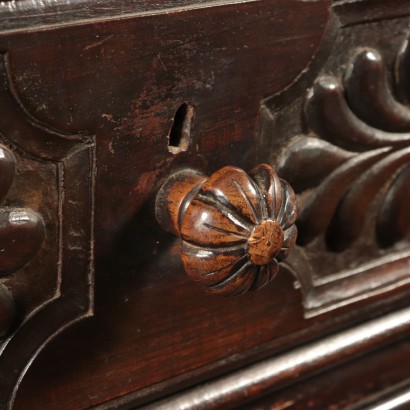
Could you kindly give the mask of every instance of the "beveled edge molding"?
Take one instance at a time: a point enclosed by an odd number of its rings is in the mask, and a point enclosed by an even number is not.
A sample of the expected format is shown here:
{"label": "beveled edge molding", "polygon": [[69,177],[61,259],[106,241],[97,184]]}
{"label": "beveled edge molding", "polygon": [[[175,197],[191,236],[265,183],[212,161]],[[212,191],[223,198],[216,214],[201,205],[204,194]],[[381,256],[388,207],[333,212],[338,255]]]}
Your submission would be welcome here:
{"label": "beveled edge molding", "polygon": [[[100,21],[148,16],[166,13],[181,12],[198,9],[257,2],[262,0],[165,0],[160,4],[147,1],[129,1],[122,5],[121,10],[116,6],[116,2],[112,0],[101,0],[92,10],[87,6],[88,2],[84,0],[64,1],[57,4],[54,0],[33,1],[29,0],[9,1],[0,2],[0,18],[3,22],[0,26],[0,31],[7,33],[39,28],[85,24],[91,21]],[[366,22],[372,22],[387,19],[399,18],[410,14],[410,6],[407,0],[390,0],[388,9],[385,5],[385,0],[375,0],[370,11],[366,0],[351,1],[341,0],[336,0],[332,7],[343,27]]]}
{"label": "beveled edge molding", "polygon": [[0,124],[1,134],[21,152],[28,156],[46,161],[60,162],[70,155],[74,154],[79,150],[78,146],[82,147],[87,144],[93,144],[93,137],[79,133],[75,134],[66,133],[40,121],[29,112],[21,101],[11,73],[10,56],[9,52],[0,53],[0,97],[2,112],[0,119]]}
{"label": "beveled edge molding", "polygon": [[403,17],[410,14],[410,3],[406,0],[390,0],[386,3],[386,0],[373,0],[370,8],[367,0],[355,0],[351,1],[345,0],[335,0],[333,6],[334,11],[338,15],[343,27],[349,26],[362,23],[374,22],[387,19],[391,19]]}
{"label": "beveled edge molding", "polygon": [[366,398],[353,406],[349,406],[346,410],[386,410],[390,409],[403,410],[405,404],[409,409],[410,405],[410,380],[409,379],[394,385],[378,393]]}
{"label": "beveled edge molding", "polygon": [[[37,356],[51,340],[68,327],[81,320],[92,316],[94,299],[94,218],[96,165],[95,136],[83,133],[69,134],[40,121],[32,115],[22,103],[14,83],[9,61],[9,53],[0,53],[0,100],[2,108],[2,115],[0,119],[0,137],[11,151],[36,161],[49,164],[55,168],[59,198],[57,206],[59,239],[57,245],[58,261],[54,272],[56,280],[55,294],[28,314],[21,324],[5,339],[0,348],[0,410],[8,410],[12,409],[19,386],[25,374]],[[73,262],[76,266],[76,271],[69,270]]]}
{"label": "beveled edge molding", "polygon": [[38,1],[34,0],[22,0],[20,1],[0,2],[0,32],[10,33],[48,28],[59,28],[67,26],[79,25],[123,19],[152,16],[164,14],[186,12],[192,10],[228,6],[239,4],[260,2],[262,0],[165,0],[158,2],[131,0],[123,3],[120,8],[115,0],[100,0],[97,5],[90,8],[88,0],[61,1],[49,0]]}
{"label": "beveled edge molding", "polygon": [[[315,278],[313,270],[305,256],[301,255],[300,248],[296,247],[292,252],[301,259],[294,258],[283,264],[283,268],[289,271],[296,279],[294,285],[295,289],[300,289],[303,295],[304,317],[308,319],[343,307],[360,301],[385,294],[399,287],[409,286],[410,282],[409,270],[410,266],[410,252],[404,252],[386,256],[362,265],[357,268],[351,269],[321,278]],[[369,283],[377,284],[369,290]]]}
{"label": "beveled edge molding", "polygon": [[[388,76],[388,66],[381,51],[376,48],[356,45],[347,64],[337,76],[325,67],[303,99],[302,109],[307,129],[289,140],[278,159],[278,174],[290,183],[298,194],[300,209],[297,225],[299,231],[298,244],[286,262],[285,266],[297,279],[296,288],[303,292],[304,318],[310,318],[357,302],[386,294],[400,288],[409,288],[410,253],[405,249],[391,247],[408,239],[409,228],[407,203],[409,196],[406,188],[410,174],[409,158],[410,124],[408,65],[410,60],[409,34],[406,34],[397,49],[392,80]],[[322,237],[329,254],[344,256],[343,252],[353,248],[361,240],[366,224],[370,221],[374,226],[374,238],[369,239],[376,250],[389,250],[388,254],[374,256],[373,260],[363,262],[358,266],[329,274],[322,278],[318,277],[314,263],[309,258],[316,241]],[[372,205],[375,209],[375,215],[369,221],[367,215]],[[383,189],[387,190],[384,197],[379,196]],[[320,162],[321,157],[327,157],[327,162]]]}
{"label": "beveled edge molding", "polygon": [[242,405],[265,394],[286,386],[295,381],[312,376],[322,371],[369,352],[375,350],[385,344],[408,334],[410,330],[410,308],[406,308],[324,338],[320,340],[292,350],[279,356],[249,366],[186,391],[155,402],[139,408],[145,410],[197,410],[228,409],[240,404]]}

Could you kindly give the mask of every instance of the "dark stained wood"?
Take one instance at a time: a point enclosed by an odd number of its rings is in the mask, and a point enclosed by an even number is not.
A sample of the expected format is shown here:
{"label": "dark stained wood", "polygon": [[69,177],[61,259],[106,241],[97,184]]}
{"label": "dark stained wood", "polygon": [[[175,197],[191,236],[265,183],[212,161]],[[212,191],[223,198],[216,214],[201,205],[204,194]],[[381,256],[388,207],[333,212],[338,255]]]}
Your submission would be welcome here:
{"label": "dark stained wood", "polygon": [[[351,108],[359,118],[367,124],[377,129],[392,132],[410,132],[410,109],[396,99],[393,94],[387,75],[387,70],[382,56],[377,50],[370,48],[366,48],[359,51],[350,63],[346,75],[345,83],[346,91],[346,98]],[[398,79],[398,85],[392,88],[401,89],[405,88],[399,83],[408,81],[409,74],[402,74]],[[401,52],[401,49],[398,54],[398,60]]]}
{"label": "dark stained wood", "polygon": [[347,359],[352,359],[361,354],[370,352],[387,333],[392,339],[408,334],[410,327],[410,310],[406,309],[348,330],[295,350],[250,366],[216,380],[209,382],[177,395],[149,405],[143,408],[147,410],[177,410],[183,408],[188,410],[229,409],[252,400],[255,396],[259,396],[290,383],[296,379],[300,380],[309,375],[326,370],[328,366],[334,366]]}
{"label": "dark stained wood", "polygon": [[388,19],[398,18],[406,16],[410,13],[410,6],[407,0],[389,0],[389,2],[382,0],[335,0],[333,6],[343,25],[347,26],[367,22],[378,21]]}
{"label": "dark stained wood", "polygon": [[396,385],[391,386],[387,387],[384,391],[377,393],[366,398],[353,407],[352,410],[375,410],[379,410],[388,408],[393,410],[405,410],[409,408],[410,402],[410,386],[409,388],[410,380],[405,380],[404,382],[400,382]]}
{"label": "dark stained wood", "polygon": [[13,296],[4,284],[0,284],[0,337],[5,337],[10,331],[13,325],[15,325],[16,308],[15,303]]}
{"label": "dark stained wood", "polygon": [[0,210],[0,259],[1,329],[2,343],[0,357],[0,368],[5,369],[0,375],[0,409],[8,409],[13,407],[15,395],[22,376],[30,364],[49,341],[68,326],[90,315],[92,311],[93,253],[92,249],[95,161],[93,136],[77,133],[67,133],[50,126],[32,115],[20,99],[14,80],[8,54],[3,52],[0,56],[0,97],[2,112],[0,123],[2,142],[0,153],[2,165],[2,206]]}
{"label": "dark stained wood", "polygon": [[393,181],[392,185],[380,210],[377,223],[377,233],[383,246],[391,246],[399,239],[405,238],[410,229],[409,220],[406,215],[406,210],[404,209],[410,201],[410,193],[407,188],[409,179],[409,166],[407,165],[400,170]]}
{"label": "dark stained wood", "polygon": [[[292,111],[285,107],[280,114],[274,111],[268,100],[266,110],[271,112],[266,117],[266,136],[279,124],[295,116],[295,109],[306,120],[290,132],[283,128],[279,130],[289,137],[284,146],[274,141],[270,143],[271,148],[282,153],[272,160],[277,163],[279,176],[286,178],[297,192],[300,209],[298,221],[300,251],[290,257],[289,262],[295,274],[303,268],[305,280],[301,284],[308,315],[323,308],[330,309],[353,299],[369,297],[369,290],[362,291],[359,282],[370,280],[376,285],[372,291],[393,286],[407,277],[406,269],[401,271],[404,275],[386,283],[372,268],[386,263],[395,254],[403,268],[408,262],[408,253],[400,253],[408,247],[408,215],[404,205],[407,190],[398,191],[404,182],[409,157],[407,116],[410,112],[404,94],[408,74],[405,70],[408,41],[406,30],[399,34],[393,48],[387,40],[394,24],[387,22],[368,26],[345,29],[347,35],[341,39],[345,53],[331,56],[305,94],[293,103]],[[320,285],[311,279],[320,271],[319,276],[328,278]],[[370,40],[370,27],[379,29],[380,33]],[[398,273],[401,269],[397,266],[391,270]],[[346,270],[347,259],[350,269]]]}
{"label": "dark stained wood", "polygon": [[[407,397],[410,382],[408,368],[403,364],[410,358],[410,342],[407,336],[405,339],[366,355],[358,360],[349,361],[341,366],[325,372],[284,389],[273,392],[264,398],[237,408],[237,410],[303,410],[307,409],[318,410],[367,410],[384,409],[405,410],[409,408],[409,402]],[[399,398],[403,401],[401,406],[393,406],[392,400]]]}
{"label": "dark stained wood", "polygon": [[99,0],[91,2],[87,0],[69,0],[57,3],[52,0],[11,0],[0,3],[0,11],[3,17],[2,26],[2,31],[26,31],[37,28],[52,27],[77,24],[92,23],[96,20],[105,20],[110,21],[118,19],[141,17],[167,13],[179,13],[201,8],[212,8],[229,4],[235,4],[255,1],[253,0],[160,0],[153,2],[149,0],[128,0],[122,1],[120,7],[115,0]]}
{"label": "dark stained wood", "polygon": [[43,222],[39,216],[29,210],[14,209],[10,210],[2,210],[0,217],[0,224],[1,228],[0,237],[0,247],[2,250],[0,261],[2,274],[9,273],[22,268],[39,250],[44,240],[44,227]]}
{"label": "dark stained wood", "polygon": [[10,189],[14,179],[15,175],[15,159],[12,153],[5,147],[0,147],[0,198],[4,199]]}
{"label": "dark stained wood", "polygon": [[[27,37],[21,22],[18,31],[5,30],[0,39],[0,48],[8,53],[4,65],[9,67],[9,82],[28,116],[29,136],[54,128],[59,130],[47,145],[57,142],[55,147],[41,154],[46,158],[59,149],[63,152],[65,141],[88,144],[96,136],[96,166],[95,197],[90,193],[88,198],[99,206],[95,214],[95,240],[90,257],[87,246],[72,243],[86,225],[81,214],[69,212],[69,217],[83,222],[63,229],[63,242],[72,255],[63,267],[88,283],[88,292],[94,293],[92,275],[77,269],[83,255],[96,262],[95,301],[94,319],[73,329],[73,340],[60,339],[74,355],[75,360],[46,360],[47,366],[40,365],[40,370],[52,374],[53,363],[83,370],[72,377],[70,397],[61,398],[59,384],[64,391],[66,384],[59,376],[70,377],[71,370],[61,368],[49,381],[58,384],[49,390],[53,398],[39,392],[46,384],[27,383],[36,391],[34,399],[26,396],[31,408],[49,406],[67,407],[90,406],[157,383],[185,372],[226,358],[226,346],[239,352],[259,345],[259,341],[246,334],[248,325],[234,318],[239,301],[229,308],[228,321],[239,324],[240,332],[229,330],[221,317],[212,327],[217,344],[205,339],[207,325],[225,307],[211,303],[184,278],[174,241],[154,224],[152,199],[164,179],[183,165],[211,173],[229,163],[251,169],[256,163],[255,134],[258,124],[260,99],[290,84],[308,64],[319,45],[329,17],[329,1],[310,3],[297,2],[290,9],[287,1],[275,1],[261,5],[256,2],[237,5],[216,4],[204,8],[197,4],[187,8],[159,9],[157,13],[123,15],[119,18],[77,22],[46,26],[39,30],[33,29]],[[175,155],[168,151],[168,138],[177,110],[185,102],[195,109],[188,150]],[[73,162],[73,171],[77,166],[78,184],[64,182],[65,190],[85,192],[85,188],[94,186],[82,172],[81,164]],[[170,353],[182,345],[204,353],[183,356],[177,363]],[[157,274],[166,279],[144,303],[146,288]],[[301,50],[292,59],[291,68],[284,58],[289,45]],[[101,348],[91,354],[88,350],[97,334]],[[293,18],[296,13],[313,16],[302,24]],[[178,298],[169,291],[176,287],[189,297]],[[267,314],[255,314],[253,307],[246,315],[267,320]],[[37,140],[33,137],[20,146],[29,150]],[[89,365],[77,367],[73,362],[89,357]],[[69,198],[71,206],[78,211],[85,205]],[[38,287],[53,296],[53,290],[38,281]],[[268,341],[271,337],[263,329],[257,339]],[[159,306],[165,307],[166,315],[154,317]],[[161,335],[175,339],[166,343],[169,347],[164,349]],[[25,349],[32,356],[35,339]],[[242,155],[232,155],[229,146],[234,146]],[[202,322],[196,319],[201,310],[207,317]],[[39,340],[48,334],[43,328],[37,334]],[[55,175],[67,175],[67,170],[61,167]],[[56,318],[63,321],[61,311],[54,309]],[[88,305],[75,301],[90,315]],[[27,287],[30,283],[21,276],[20,284]],[[244,99],[243,84],[251,90]],[[261,304],[260,308],[268,312],[274,308]],[[49,277],[53,277],[55,270],[48,266]],[[156,342],[144,342],[156,334]],[[116,368],[110,380],[104,376]],[[129,349],[139,351],[138,355],[128,354]],[[3,118],[4,123],[11,130],[10,122]],[[95,371],[101,364],[107,370]],[[121,319],[130,317],[132,325]],[[46,223],[49,229],[59,225]],[[74,353],[72,348],[86,351]],[[196,346],[189,341],[198,339]],[[267,66],[259,61],[270,61]]]}
{"label": "dark stained wood", "polygon": [[262,288],[274,278],[279,269],[278,262],[286,258],[291,249],[296,244],[297,230],[295,224],[297,216],[297,206],[295,194],[289,184],[279,178],[269,165],[263,164],[253,169],[249,175],[239,168],[233,167],[224,167],[208,178],[189,170],[179,172],[171,176],[163,185],[157,194],[155,207],[157,219],[162,227],[181,237],[182,241],[181,250],[184,267],[189,276],[203,285],[210,294],[226,296],[234,296]]}
{"label": "dark stained wood", "polygon": [[402,43],[402,45],[397,56],[394,69],[395,69],[395,75],[397,83],[401,86],[396,89],[396,93],[400,96],[403,101],[408,103],[410,100],[410,79],[408,74],[410,65],[410,44],[409,37]]}
{"label": "dark stained wood", "polygon": [[[34,257],[40,248],[43,242],[45,233],[42,219],[36,214],[28,209],[14,208],[0,208],[0,274],[3,276],[18,270],[22,268],[30,260]],[[0,170],[1,174],[0,189],[0,200],[4,201],[10,189],[15,177],[16,168],[15,159],[12,153],[5,147],[0,147]]]}
{"label": "dark stained wood", "polygon": [[[241,371],[257,362],[286,359],[293,352],[317,346],[316,358],[293,367],[283,384],[300,381],[298,375],[309,376],[389,343],[404,330],[401,321],[388,322],[391,313],[408,305],[410,295],[408,211],[408,131],[409,61],[408,32],[410,13],[407,1],[303,1],[295,0],[237,1],[167,0],[153,1],[74,0],[57,2],[22,0],[0,3],[0,145],[6,155],[0,169],[1,210],[5,227],[12,211],[25,212],[32,228],[17,247],[9,235],[4,242],[12,251],[14,267],[0,264],[0,332],[5,335],[0,348],[0,409],[130,409]],[[185,274],[184,268],[197,278],[199,270],[215,272],[215,263],[202,257],[203,247],[215,244],[199,218],[207,213],[233,230],[219,237],[211,253],[220,252],[219,269],[243,256],[255,271],[266,269],[257,282],[239,275],[224,288],[220,272],[205,284],[221,292],[241,293],[254,285],[263,289],[233,298],[219,298],[208,294]],[[295,198],[272,169],[295,189],[301,213],[296,225],[303,233],[270,285],[267,266],[283,241],[294,242]],[[240,404],[244,393],[268,393],[282,385],[275,378],[252,391],[252,381],[225,405]],[[346,338],[324,359],[326,341],[349,334],[361,323],[362,336],[343,349]],[[233,233],[241,239],[240,254],[218,251],[232,242]],[[374,319],[380,324],[374,343],[367,340]],[[155,216],[155,198],[166,180],[170,189],[161,192]],[[259,163],[269,164],[247,174],[237,169],[252,170]],[[343,402],[343,392],[338,392],[333,403]],[[183,264],[180,241],[174,234],[181,232]],[[217,201],[220,190],[227,201]]]}

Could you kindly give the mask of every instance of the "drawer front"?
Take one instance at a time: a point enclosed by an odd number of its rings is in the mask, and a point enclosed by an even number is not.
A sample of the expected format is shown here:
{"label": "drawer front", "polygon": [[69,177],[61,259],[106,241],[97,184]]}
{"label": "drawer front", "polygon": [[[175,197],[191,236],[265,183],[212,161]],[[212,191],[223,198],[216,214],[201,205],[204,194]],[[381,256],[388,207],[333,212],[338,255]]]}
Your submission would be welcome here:
{"label": "drawer front", "polygon": [[[115,5],[111,2],[32,6],[24,1],[0,5],[4,23],[0,22],[0,163],[5,177],[0,176],[2,246],[0,291],[2,347],[0,357],[0,408],[58,409],[127,407],[141,404],[315,340],[404,306],[410,294],[408,201],[410,108],[408,25],[410,10],[405,1],[388,7],[381,2],[350,2],[269,0],[224,2],[184,1]],[[251,170],[264,162],[278,188],[272,198],[261,188],[259,200],[267,205],[281,196],[284,206],[258,221],[240,241],[243,258],[251,265],[266,266],[292,242],[283,237],[277,251],[255,249],[251,243],[278,232],[273,224],[280,220],[284,234],[294,221],[278,216],[298,207],[297,242],[271,281],[247,276],[238,288],[238,271],[222,278],[231,284],[212,292],[201,286],[204,256],[211,246],[212,256],[226,254],[224,245],[203,239],[195,221],[211,212],[217,215],[247,215],[255,206],[244,185],[255,189],[262,177]],[[182,195],[174,185],[171,197],[159,200],[161,185],[179,172],[201,176],[197,193],[189,189]],[[174,200],[181,201],[174,220],[184,219],[181,229],[168,233],[161,218]],[[235,188],[243,197],[227,203],[203,197],[210,188],[227,196]],[[231,247],[232,233],[224,224],[216,228]],[[280,177],[293,187],[279,193]],[[187,243],[195,247],[195,259],[188,259]],[[200,213],[190,212],[196,200],[202,203]],[[260,267],[246,271],[246,276],[263,271]],[[194,214],[189,226],[183,212]],[[224,268],[223,264],[212,265],[217,272]]]}

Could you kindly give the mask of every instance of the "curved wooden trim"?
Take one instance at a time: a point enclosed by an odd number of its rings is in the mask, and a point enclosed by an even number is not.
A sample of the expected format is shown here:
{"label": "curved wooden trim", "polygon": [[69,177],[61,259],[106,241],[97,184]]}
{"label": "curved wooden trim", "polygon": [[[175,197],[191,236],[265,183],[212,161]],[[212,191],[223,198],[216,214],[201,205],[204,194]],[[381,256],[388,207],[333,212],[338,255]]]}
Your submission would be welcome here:
{"label": "curved wooden trim", "polygon": [[348,1],[344,0],[334,0],[333,8],[340,20],[343,27],[349,26],[366,22],[371,22],[402,17],[407,16],[410,12],[410,3],[406,0],[391,0],[387,2],[384,0],[372,0],[370,8],[367,0],[352,0]]}
{"label": "curved wooden trim", "polygon": [[78,144],[83,144],[92,143],[92,137],[80,134],[70,134],[56,129],[36,119],[24,106],[21,102],[12,78],[9,57],[9,53],[0,54],[0,95],[2,114],[0,117],[0,133],[19,149],[24,152],[39,159],[50,160],[56,162],[60,161],[68,155],[75,153],[78,148]]}
{"label": "curved wooden trim", "polygon": [[144,410],[178,410],[227,409],[254,399],[262,395],[301,379],[312,375],[377,348],[384,344],[402,336],[407,335],[410,330],[410,308],[407,308],[325,338],[321,340],[293,350],[278,357],[272,358],[245,368],[186,391],[143,407]]}
{"label": "curved wooden trim", "polygon": [[347,410],[404,410],[410,408],[410,380],[403,381],[404,382],[382,391],[376,395],[359,402],[358,404],[351,407]]}
{"label": "curved wooden trim", "polygon": [[[60,222],[61,236],[58,245],[60,252],[56,276],[57,286],[55,297],[45,302],[32,312],[21,325],[0,348],[0,410],[11,410],[20,384],[27,371],[38,355],[47,345],[50,341],[67,328],[75,323],[92,315],[94,298],[94,189],[96,168],[95,167],[95,143],[88,145],[83,145],[72,155],[64,159],[59,165],[59,187],[64,190],[64,194],[60,193]],[[77,269],[71,269],[74,263]]]}

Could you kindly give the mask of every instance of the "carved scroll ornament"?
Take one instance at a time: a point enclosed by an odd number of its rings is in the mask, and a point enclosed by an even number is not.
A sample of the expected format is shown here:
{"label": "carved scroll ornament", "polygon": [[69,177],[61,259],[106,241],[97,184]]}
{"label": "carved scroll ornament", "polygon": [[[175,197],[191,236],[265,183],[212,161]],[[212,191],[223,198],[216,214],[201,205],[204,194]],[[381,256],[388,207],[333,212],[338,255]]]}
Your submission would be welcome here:
{"label": "carved scroll ornament", "polygon": [[290,250],[295,244],[297,233],[295,223],[297,210],[295,194],[289,184],[279,178],[269,165],[260,165],[248,174],[239,168],[228,166],[221,169],[208,178],[191,170],[182,171],[173,175],[166,181],[157,195],[156,212],[159,223],[167,230],[180,236],[182,240],[181,250],[183,264],[188,275],[202,284],[208,292],[216,295],[233,296],[261,288],[271,281],[278,271],[278,263],[286,258]]}
{"label": "carved scroll ornament", "polygon": [[[306,119],[310,128],[320,139],[312,135],[296,139],[288,146],[286,153],[280,161],[280,173],[296,185],[299,193],[320,182],[304,200],[298,220],[299,235],[298,242],[302,245],[309,243],[321,233],[326,232],[326,241],[330,249],[341,251],[352,245],[362,232],[367,219],[368,209],[380,191],[386,189],[385,194],[380,198],[378,215],[376,221],[376,234],[381,246],[389,246],[406,237],[410,229],[409,207],[410,195],[406,187],[410,182],[410,109],[402,103],[409,101],[409,91],[406,87],[409,76],[410,47],[407,40],[401,48],[396,61],[396,86],[403,101],[399,102],[388,86],[387,73],[382,57],[377,50],[369,48],[359,49],[347,68],[344,78],[344,87],[337,77],[325,75],[319,77],[308,95],[305,106]],[[309,166],[313,150],[318,159],[314,167]]]}
{"label": "carved scroll ornament", "polygon": [[[356,48],[341,75],[328,74],[338,70],[333,67],[320,75],[309,90],[302,104],[302,110],[307,128],[306,132],[287,141],[277,162],[278,174],[290,182],[298,196],[299,215],[296,223],[299,231],[297,245],[286,266],[297,278],[296,287],[300,288],[304,296],[305,315],[309,317],[406,286],[410,283],[408,264],[410,257],[408,246],[410,227],[410,109],[407,105],[410,101],[410,42],[405,39],[396,55],[393,75],[389,74],[384,57],[376,48],[364,47]],[[393,78],[394,84],[390,86],[389,78]]]}
{"label": "carved scroll ornament", "polygon": [[[407,255],[376,254],[376,258],[355,264],[346,263],[345,251],[354,248],[366,225],[374,219],[368,215],[377,203],[378,211],[374,221],[376,238],[381,249],[406,239],[410,228],[408,205],[410,200],[408,187],[410,151],[410,109],[404,104],[409,101],[408,72],[410,57],[410,46],[406,40],[396,58],[396,92],[389,87],[387,70],[381,54],[374,48],[357,48],[342,77],[326,74],[320,75],[309,90],[304,102],[304,116],[310,132],[292,138],[282,151],[282,155],[277,162],[279,175],[290,182],[298,195],[299,214],[296,224],[299,231],[296,248],[284,265],[297,279],[296,285],[303,291],[306,317],[310,317],[383,292],[394,284],[398,286],[409,281],[407,270],[403,268]],[[194,279],[200,281],[210,293],[225,295],[237,295],[256,289],[268,283],[276,273],[277,265],[295,244],[297,231],[294,225],[296,212],[296,199],[288,184],[279,179],[269,166],[258,167],[247,176],[243,171],[232,167],[223,168],[208,179],[192,171],[185,171],[172,175],[158,193],[156,206],[157,218],[164,228],[180,236],[182,240],[182,259],[186,272]],[[335,270],[322,279],[315,273],[323,271],[323,265],[316,268],[312,259],[319,254],[323,264],[328,259],[328,267]],[[275,201],[275,195],[281,206],[264,214],[260,209]],[[267,219],[278,222],[284,233],[283,239],[276,225],[263,222]],[[260,247],[259,240],[267,237],[272,247]],[[392,265],[392,276],[385,276],[384,268]],[[344,271],[337,271],[338,260]],[[274,192],[272,197],[267,196],[266,192]],[[320,247],[323,239],[327,248]]]}

